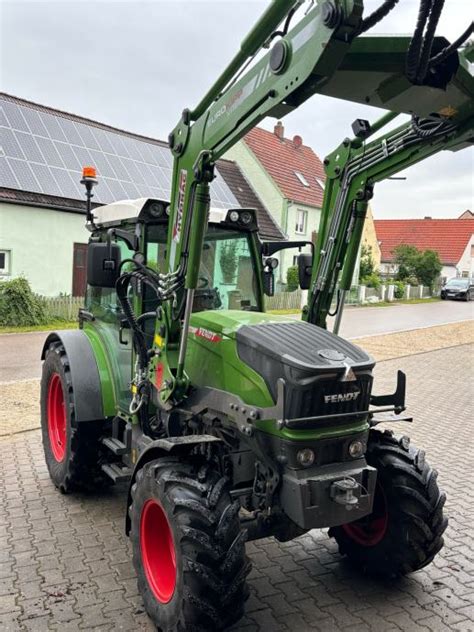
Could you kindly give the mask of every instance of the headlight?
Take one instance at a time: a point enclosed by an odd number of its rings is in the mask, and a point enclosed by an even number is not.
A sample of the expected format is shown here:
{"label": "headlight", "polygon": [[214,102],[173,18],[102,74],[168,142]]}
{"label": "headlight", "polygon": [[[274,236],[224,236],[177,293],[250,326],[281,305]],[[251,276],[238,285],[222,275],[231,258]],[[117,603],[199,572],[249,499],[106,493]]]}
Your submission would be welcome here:
{"label": "headlight", "polygon": [[231,213],[230,211],[229,217],[230,221],[235,222],[237,222],[239,219],[239,213],[236,211],[232,211]]}
{"label": "headlight", "polygon": [[355,440],[350,443],[348,450],[349,451],[349,455],[353,458],[358,458],[362,456],[364,454],[365,450],[365,445],[362,441],[358,440]]}
{"label": "headlight", "polygon": [[300,465],[304,467],[309,467],[314,463],[315,459],[315,455],[314,451],[308,448],[297,451],[297,460]]}

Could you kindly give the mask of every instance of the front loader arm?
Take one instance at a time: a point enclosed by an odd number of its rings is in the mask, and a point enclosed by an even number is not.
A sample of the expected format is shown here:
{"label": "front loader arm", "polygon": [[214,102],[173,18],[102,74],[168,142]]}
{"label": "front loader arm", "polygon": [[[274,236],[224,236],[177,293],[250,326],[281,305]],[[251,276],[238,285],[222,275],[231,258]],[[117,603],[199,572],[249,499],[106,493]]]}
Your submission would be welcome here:
{"label": "front loader arm", "polygon": [[[474,115],[457,125],[441,120],[421,119],[417,117],[369,143],[362,142],[359,138],[347,139],[331,154],[324,160],[327,178],[312,277],[312,287],[307,305],[303,312],[303,319],[325,328],[327,318],[335,292],[338,287],[335,332],[338,333],[345,293],[350,289],[368,205],[375,184],[444,149],[456,150],[472,142],[474,134]],[[397,116],[389,112],[375,127],[379,129]]]}
{"label": "front loader arm", "polygon": [[[288,29],[288,20],[302,2],[298,0],[274,0],[242,45],[240,51],[194,110],[186,110],[168,140],[174,159],[166,268],[160,276],[163,304],[157,315],[154,356],[148,375],[158,389],[162,406],[171,406],[185,396],[188,385],[185,369],[187,334],[209,210],[209,184],[212,179],[215,162],[265,116],[282,117],[316,93],[338,96],[357,102],[365,99],[359,84],[347,79],[355,64],[358,72],[372,72],[374,52],[373,48],[366,55],[361,54],[358,34],[362,25],[363,0],[320,0],[292,30]],[[411,84],[399,80],[403,75],[403,64],[400,56],[392,59],[386,70],[377,68],[370,87],[372,93],[384,89],[384,95],[389,94],[391,85],[397,98],[386,98],[383,105],[401,113],[415,110],[421,91],[436,95],[437,102],[443,103],[443,93],[460,66],[456,52],[450,66],[439,81],[445,85],[434,87],[426,83],[415,86],[417,94],[410,93]],[[330,293],[334,291],[334,283],[324,282],[325,297],[317,286],[323,260],[320,256],[315,262],[314,285],[319,293],[308,313],[311,321],[321,324],[324,320]],[[340,185],[336,178],[325,196],[322,221],[328,231],[334,216],[334,207]],[[459,125],[465,117],[464,108],[467,99],[464,74],[455,88],[460,95],[453,111],[448,112]],[[333,278],[332,265],[342,268],[347,248],[339,248],[332,256],[324,258],[327,278]],[[273,40],[277,39],[269,52],[247,70],[247,65],[261,48]],[[347,216],[347,200],[353,199],[354,191],[347,189],[341,216]],[[356,144],[351,144],[345,153],[347,161],[356,157]],[[392,38],[382,38],[378,48],[385,50]],[[279,25],[286,17],[286,23],[278,38],[273,38]],[[317,314],[322,309],[323,317]]]}

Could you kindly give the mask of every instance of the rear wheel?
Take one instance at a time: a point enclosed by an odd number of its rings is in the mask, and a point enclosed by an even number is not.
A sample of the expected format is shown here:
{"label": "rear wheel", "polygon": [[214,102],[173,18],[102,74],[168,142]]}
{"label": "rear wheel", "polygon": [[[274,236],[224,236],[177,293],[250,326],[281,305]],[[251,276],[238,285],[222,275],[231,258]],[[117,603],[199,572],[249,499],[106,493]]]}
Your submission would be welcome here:
{"label": "rear wheel", "polygon": [[416,571],[430,563],[443,546],[443,536],[448,521],[443,517],[443,508],[446,498],[437,485],[437,472],[425,462],[424,452],[410,446],[408,437],[395,438],[391,432],[371,431],[366,461],[377,469],[377,481],[372,514],[354,522],[330,529],[329,534],[337,540],[341,553],[346,555],[359,568],[371,574],[393,577]]}
{"label": "rear wheel", "polygon": [[241,530],[238,513],[240,504],[231,500],[226,480],[206,465],[194,465],[170,458],[148,462],[137,474],[132,490],[132,503],[130,510],[133,559],[138,579],[138,585],[147,613],[161,632],[207,631],[222,630],[241,618],[247,593],[246,579],[250,566],[245,554],[246,533]]}
{"label": "rear wheel", "polygon": [[78,489],[92,489],[104,482],[105,478],[100,469],[100,439],[103,432],[104,421],[83,422],[75,423],[73,389],[67,356],[63,345],[59,341],[51,344],[47,351],[43,367],[41,385],[41,417],[42,437],[46,463],[52,480],[61,492],[65,493]]}

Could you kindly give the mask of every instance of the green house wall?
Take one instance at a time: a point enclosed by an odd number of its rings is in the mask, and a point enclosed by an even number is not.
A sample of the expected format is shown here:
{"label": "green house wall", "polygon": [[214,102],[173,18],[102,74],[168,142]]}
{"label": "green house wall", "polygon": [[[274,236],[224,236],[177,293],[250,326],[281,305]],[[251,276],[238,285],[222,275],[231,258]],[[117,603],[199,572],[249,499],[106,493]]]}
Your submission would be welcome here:
{"label": "green house wall", "polygon": [[74,243],[87,243],[89,234],[85,227],[83,214],[66,212],[0,202],[0,250],[10,251],[10,269],[8,275],[0,275],[0,281],[22,276],[28,279],[34,292],[47,296],[56,296],[61,293],[72,294],[73,256]]}

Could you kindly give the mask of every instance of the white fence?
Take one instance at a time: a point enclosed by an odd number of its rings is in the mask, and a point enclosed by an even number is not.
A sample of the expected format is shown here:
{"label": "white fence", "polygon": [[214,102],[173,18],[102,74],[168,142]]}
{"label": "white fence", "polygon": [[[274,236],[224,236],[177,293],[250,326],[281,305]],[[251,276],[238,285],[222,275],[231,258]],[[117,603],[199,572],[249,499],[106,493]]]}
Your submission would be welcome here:
{"label": "white fence", "polygon": [[77,320],[79,308],[84,306],[84,299],[81,297],[53,297],[55,298],[45,297],[44,300],[45,304],[45,308],[48,318],[52,320],[57,319],[71,321]]}
{"label": "white fence", "polygon": [[[353,305],[368,304],[382,301],[386,301],[390,302],[400,300],[395,297],[395,286],[391,284],[384,284],[376,289],[361,285],[351,287],[350,291],[346,295],[346,304]],[[306,303],[307,295],[306,291],[297,290],[292,292],[278,292],[272,297],[265,297],[266,310],[299,310]],[[405,285],[403,300],[410,300],[424,298],[430,298],[432,294],[427,286],[413,286]]]}
{"label": "white fence", "polygon": [[[360,285],[353,286],[346,296],[346,304],[368,304],[383,301],[396,301],[393,285],[382,285],[377,289]],[[80,297],[60,297],[50,298],[44,298],[47,314],[50,319],[58,319],[72,321],[77,319],[79,307],[83,307],[84,299]],[[307,300],[307,291],[296,290],[292,292],[278,292],[272,297],[265,297],[266,310],[300,310]],[[408,300],[423,298],[429,298],[431,294],[429,288],[425,286],[412,286],[406,285],[403,299]]]}

